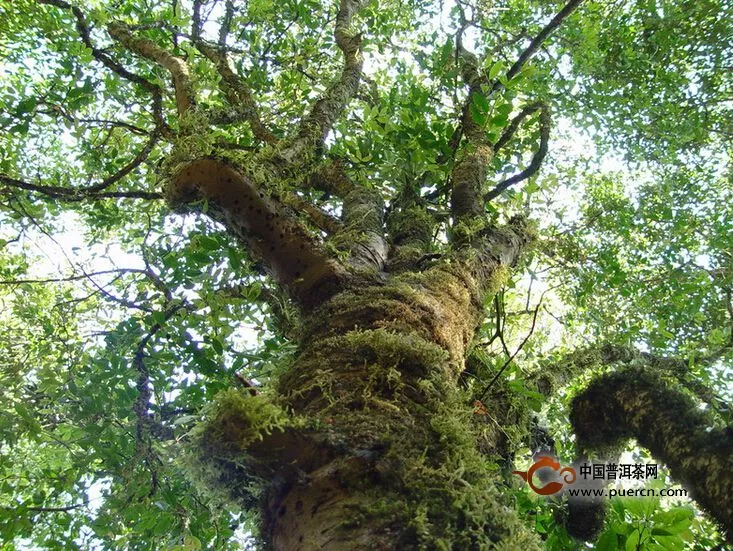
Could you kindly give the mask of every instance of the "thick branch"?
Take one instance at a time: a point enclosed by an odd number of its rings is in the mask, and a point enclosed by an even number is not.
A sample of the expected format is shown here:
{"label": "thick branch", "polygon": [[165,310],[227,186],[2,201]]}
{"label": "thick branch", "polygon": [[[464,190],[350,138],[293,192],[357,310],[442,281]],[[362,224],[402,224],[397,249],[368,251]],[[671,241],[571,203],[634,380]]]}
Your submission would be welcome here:
{"label": "thick branch", "polygon": [[220,28],[219,35],[219,45],[221,49],[226,47],[227,38],[229,34],[231,29],[231,25],[234,15],[234,4],[233,0],[226,0],[225,5],[225,11],[222,23]]}
{"label": "thick branch", "polygon": [[356,185],[347,175],[341,162],[337,160],[326,164],[319,167],[312,173],[308,177],[305,185],[310,188],[322,191],[334,195],[343,199],[352,191],[355,189]]}
{"label": "thick branch", "polygon": [[478,60],[474,55],[465,50],[459,45],[459,52],[463,79],[469,86],[469,92],[463,111],[460,127],[468,142],[467,149],[457,161],[451,175],[452,188],[451,197],[451,211],[456,221],[483,216],[484,208],[482,198],[483,190],[487,177],[489,164],[493,158],[494,150],[488,142],[485,130],[474,120],[469,106],[475,101],[476,96],[481,94],[482,78],[478,70]]}
{"label": "thick branch", "polygon": [[572,401],[570,418],[581,450],[605,450],[633,437],[668,466],[673,477],[688,489],[695,500],[733,536],[733,437],[733,427],[717,428],[713,418],[685,394],[654,373],[642,368],[630,368],[625,370],[600,376]]}
{"label": "thick branch", "polygon": [[301,197],[293,193],[290,193],[283,197],[283,203],[297,211],[304,212],[316,227],[328,234],[334,234],[342,231],[344,226],[340,220],[307,199]]}
{"label": "thick branch", "polygon": [[687,358],[663,356],[637,350],[633,347],[609,343],[580,349],[543,365],[541,372],[535,377],[538,391],[544,395],[551,396],[562,386],[586,372],[604,367],[613,366],[617,368],[641,366],[645,369],[673,378],[699,398],[715,409],[720,400],[709,386],[691,374],[691,360]]}
{"label": "thick branch", "polygon": [[390,246],[388,272],[398,272],[408,270],[417,270],[430,251],[437,223],[435,217],[427,210],[427,202],[419,193],[420,183],[407,182],[396,198],[391,202],[386,222]]}
{"label": "thick branch", "polygon": [[195,104],[193,89],[187,64],[183,59],[175,56],[148,39],[134,36],[129,27],[124,23],[117,20],[108,25],[108,31],[110,35],[128,49],[142,57],[154,62],[168,70],[172,76],[179,115],[184,113]]}
{"label": "thick branch", "polygon": [[192,162],[179,170],[168,187],[167,198],[173,206],[180,206],[203,199],[208,202],[207,213],[225,223],[235,235],[243,241],[249,249],[262,259],[278,282],[286,287],[296,301],[302,304],[314,304],[337,291],[346,274],[342,266],[328,256],[317,241],[299,224],[295,216],[288,211],[277,197],[265,194],[250,179],[222,161],[213,159],[202,159]]}
{"label": "thick branch", "polygon": [[388,248],[384,235],[384,202],[379,191],[360,186],[354,186],[353,190],[346,195],[343,200],[342,213],[343,231],[333,236],[332,242],[340,240],[349,252],[349,264],[358,269],[368,269],[376,271],[381,271],[386,261]]}
{"label": "thick branch", "polygon": [[364,2],[360,0],[341,0],[336,19],[334,35],[338,48],[342,51],[344,58],[344,65],[339,79],[328,87],[321,98],[316,101],[311,110],[301,121],[296,135],[280,152],[280,158],[289,163],[293,163],[307,159],[314,150],[321,145],[337,119],[343,112],[348,103],[357,94],[362,72],[362,59],[360,49],[362,35],[354,33],[349,29],[353,18]]}
{"label": "thick branch", "polygon": [[488,228],[482,231],[472,239],[470,248],[460,248],[456,254],[466,257],[467,264],[470,268],[472,277],[476,280],[479,286],[478,292],[481,305],[480,310],[484,311],[484,293],[495,294],[506,282],[509,275],[509,269],[515,265],[521,256],[536,237],[536,233],[528,223],[526,219],[520,216],[515,216],[504,226]]}

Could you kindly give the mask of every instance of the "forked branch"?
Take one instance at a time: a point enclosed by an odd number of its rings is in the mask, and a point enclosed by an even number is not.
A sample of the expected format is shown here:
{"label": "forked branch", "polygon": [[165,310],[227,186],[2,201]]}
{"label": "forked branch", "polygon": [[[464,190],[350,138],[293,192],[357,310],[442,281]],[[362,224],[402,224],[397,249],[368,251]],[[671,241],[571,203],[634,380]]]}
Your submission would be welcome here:
{"label": "forked branch", "polygon": [[233,71],[224,49],[198,40],[195,44],[201,53],[205,55],[215,66],[222,79],[223,90],[231,107],[236,110],[241,118],[249,122],[255,138],[265,143],[274,144],[279,141],[263,123],[260,117],[258,109],[251,92],[246,83]]}
{"label": "forked branch", "polygon": [[122,78],[143,88],[152,97],[152,110],[156,128],[163,136],[172,133],[163,116],[162,105],[162,92],[160,87],[141,76],[130,71],[93,43],[91,39],[91,30],[82,11],[78,7],[74,6],[63,0],[37,0],[41,4],[52,5],[70,11],[75,18],[77,32],[85,46],[90,49],[94,58],[99,62]]}
{"label": "forked branch", "polygon": [[266,193],[249,177],[223,160],[203,157],[184,166],[175,174],[166,191],[168,202],[173,206],[183,207],[197,201],[207,201],[206,213],[226,225],[254,254],[262,259],[275,279],[289,291],[293,299],[302,304],[312,305],[336,291],[346,275],[342,266],[330,257],[318,242],[299,222],[296,216],[285,207],[279,197]]}
{"label": "forked branch", "polygon": [[346,106],[357,93],[362,74],[361,35],[353,32],[350,27],[354,17],[364,3],[362,0],[341,0],[336,18],[334,34],[335,40],[344,57],[344,64],[340,77],[326,89],[324,93],[314,104],[310,111],[301,121],[296,134],[280,152],[280,158],[289,163],[308,157],[317,147],[321,146],[336,120],[341,116]]}

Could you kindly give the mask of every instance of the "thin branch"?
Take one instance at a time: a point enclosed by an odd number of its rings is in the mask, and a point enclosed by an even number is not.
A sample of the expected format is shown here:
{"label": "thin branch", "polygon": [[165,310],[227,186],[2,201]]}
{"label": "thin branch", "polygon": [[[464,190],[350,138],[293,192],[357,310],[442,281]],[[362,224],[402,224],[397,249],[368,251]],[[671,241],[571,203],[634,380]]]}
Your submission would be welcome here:
{"label": "thin branch", "polygon": [[103,119],[89,118],[75,118],[72,113],[67,112],[61,105],[44,101],[40,101],[38,105],[49,105],[50,109],[46,110],[37,109],[36,112],[48,115],[60,115],[65,119],[72,123],[78,123],[86,125],[97,125],[118,128],[123,128],[128,130],[137,135],[150,135],[150,132],[142,128],[126,122]]}
{"label": "thin branch", "polygon": [[[529,59],[535,54],[542,44],[562,23],[567,17],[575,11],[584,0],[570,0],[535,37],[521,54],[506,74],[506,81],[510,80],[516,76]],[[503,87],[500,81],[495,81],[492,87],[491,92],[497,91]]]}
{"label": "thin branch", "polygon": [[37,512],[41,513],[46,512],[63,512],[67,513],[73,510],[86,506],[87,502],[67,506],[53,507],[49,507],[27,506],[20,504],[15,507],[3,507],[0,509],[7,511],[13,511],[17,512],[24,511]]}
{"label": "thin branch", "polygon": [[260,117],[258,108],[250,90],[245,81],[234,72],[227,57],[226,52],[223,48],[214,46],[199,40],[194,43],[201,53],[214,63],[224,84],[223,89],[231,108],[236,111],[234,119],[247,120],[250,125],[255,138],[266,143],[273,144],[277,143],[278,139],[263,123]]}
{"label": "thin branch", "polygon": [[96,47],[91,39],[91,32],[83,13],[78,7],[74,6],[63,0],[37,0],[41,4],[51,5],[71,11],[76,20],[77,31],[86,47],[90,49],[94,58],[106,67],[124,79],[141,87],[152,97],[152,109],[156,127],[164,136],[172,133],[163,116],[162,105],[162,91],[159,86],[139,75],[128,70],[104,51]]}
{"label": "thin branch", "polygon": [[157,132],[153,132],[149,140],[136,156],[128,163],[115,173],[105,178],[98,184],[83,189],[84,193],[94,194],[107,188],[119,181],[129,174],[139,166],[147,159],[157,142],[159,137]]}
{"label": "thin branch", "polygon": [[138,395],[133,406],[133,410],[137,418],[135,437],[136,441],[136,457],[145,461],[151,473],[152,482],[151,495],[158,489],[157,472],[152,464],[154,460],[152,444],[150,438],[153,429],[160,431],[163,427],[155,427],[154,422],[149,412],[152,391],[150,383],[150,374],[145,362],[145,349],[150,341],[162,328],[164,324],[180,310],[188,306],[185,301],[171,306],[163,312],[163,321],[153,325],[138,343],[133,359],[133,366],[138,374],[136,385]]}
{"label": "thin branch", "polygon": [[[467,100],[462,107],[460,120],[449,141],[449,146],[454,158],[464,134],[469,133],[475,125],[470,115],[470,107],[474,95],[481,92],[481,86],[491,86],[486,96],[487,98],[497,91],[503,88],[502,79],[489,83],[485,75],[479,75],[477,71],[478,64],[473,54],[467,54],[461,44],[461,35],[468,22],[465,22],[463,27],[456,36],[457,45],[456,50],[456,56],[459,62],[462,58],[465,72],[466,60],[473,61],[468,65],[473,65],[473,71],[467,75],[464,71],[464,79],[470,88]],[[524,65],[534,54],[553,31],[557,29],[564,20],[581,4],[583,0],[571,0],[541,31],[530,43],[505,75],[505,81],[510,80],[519,72]],[[474,211],[478,212],[479,201],[463,201],[472,205]],[[438,162],[444,162],[448,159],[441,155]],[[466,205],[459,204],[459,210]],[[481,178],[484,174],[480,173],[477,177]],[[473,56],[475,60],[470,60],[469,56]],[[487,162],[479,164],[489,164]]]}
{"label": "thin branch", "polygon": [[8,187],[39,193],[55,200],[71,202],[78,202],[88,200],[95,200],[109,198],[124,198],[150,200],[159,200],[163,199],[163,194],[156,192],[134,191],[121,191],[89,192],[87,188],[79,188],[34,184],[8,176],[4,174],[0,174],[0,183]]}
{"label": "thin branch", "polygon": [[512,362],[516,356],[523,348],[534,332],[536,326],[536,322],[544,294],[543,295],[538,302],[534,312],[530,330],[514,352],[506,361],[486,386],[477,398],[478,401],[483,401],[486,395],[501,375]]}
{"label": "thin branch", "polygon": [[543,102],[538,101],[524,107],[517,116],[513,118],[498,140],[494,145],[494,151],[497,152],[507,144],[512,138],[523,121],[525,119],[540,109],[547,108]]}
{"label": "thin branch", "polygon": [[488,202],[497,197],[514,184],[521,182],[529,178],[538,172],[548,151],[550,129],[551,127],[551,119],[548,108],[544,105],[539,107],[540,111],[539,123],[540,125],[540,146],[533,156],[529,165],[522,171],[499,183],[490,191],[484,195],[484,202]]}
{"label": "thin branch", "polygon": [[59,278],[33,279],[11,280],[1,280],[0,285],[40,284],[50,283],[67,282],[79,280],[100,275],[132,273],[138,273],[148,275],[145,270],[134,268],[121,268],[117,269],[102,270],[83,274],[76,274],[71,276]]}

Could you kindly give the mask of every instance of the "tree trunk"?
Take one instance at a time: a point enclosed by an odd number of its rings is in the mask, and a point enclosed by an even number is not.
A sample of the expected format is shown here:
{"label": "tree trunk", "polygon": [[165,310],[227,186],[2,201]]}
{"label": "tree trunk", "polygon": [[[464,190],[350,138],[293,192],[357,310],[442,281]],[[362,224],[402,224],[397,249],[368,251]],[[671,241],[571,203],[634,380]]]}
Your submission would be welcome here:
{"label": "tree trunk", "polygon": [[441,260],[425,271],[360,279],[314,308],[304,319],[302,337],[295,362],[279,379],[277,396],[270,401],[261,396],[227,394],[213,406],[208,419],[194,436],[195,471],[210,484],[217,485],[240,503],[260,496],[262,539],[275,549],[428,549],[540,548],[537,538],[523,527],[496,487],[501,482],[495,461],[478,452],[498,448],[498,433],[485,430],[472,409],[470,398],[456,384],[487,296],[495,293],[509,273],[503,259],[513,261],[523,240],[511,240],[498,229],[479,265],[474,258]]}

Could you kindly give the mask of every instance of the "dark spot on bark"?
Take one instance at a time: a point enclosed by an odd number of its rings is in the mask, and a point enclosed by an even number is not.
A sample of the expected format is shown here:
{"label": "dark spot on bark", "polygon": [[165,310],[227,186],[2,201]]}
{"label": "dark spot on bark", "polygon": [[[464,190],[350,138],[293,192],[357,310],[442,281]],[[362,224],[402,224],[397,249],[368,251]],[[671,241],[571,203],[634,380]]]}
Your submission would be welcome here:
{"label": "dark spot on bark", "polygon": [[279,510],[278,516],[281,518],[286,514],[287,508],[288,507],[284,506]]}
{"label": "dark spot on bark", "polygon": [[257,208],[256,211],[257,214],[261,214],[262,212],[263,211],[259,208]]}
{"label": "dark spot on bark", "polygon": [[303,508],[303,504],[302,500],[298,500],[295,505],[295,508],[296,512],[300,513],[301,512]]}
{"label": "dark spot on bark", "polygon": [[296,278],[300,277],[301,273],[300,271],[296,271],[294,275],[295,275]]}

